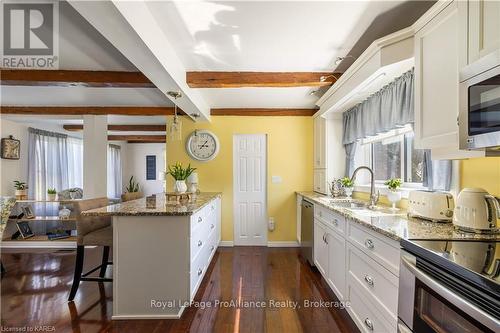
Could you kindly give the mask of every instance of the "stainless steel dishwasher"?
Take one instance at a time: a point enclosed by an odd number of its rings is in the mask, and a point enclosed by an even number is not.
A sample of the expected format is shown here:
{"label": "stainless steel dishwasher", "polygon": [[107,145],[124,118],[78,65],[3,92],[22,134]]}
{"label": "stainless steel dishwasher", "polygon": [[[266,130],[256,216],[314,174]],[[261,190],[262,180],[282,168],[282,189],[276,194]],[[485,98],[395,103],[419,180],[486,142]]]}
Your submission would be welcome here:
{"label": "stainless steel dishwasher", "polygon": [[303,258],[307,260],[311,266],[314,266],[314,207],[313,203],[303,199],[301,205],[301,254]]}

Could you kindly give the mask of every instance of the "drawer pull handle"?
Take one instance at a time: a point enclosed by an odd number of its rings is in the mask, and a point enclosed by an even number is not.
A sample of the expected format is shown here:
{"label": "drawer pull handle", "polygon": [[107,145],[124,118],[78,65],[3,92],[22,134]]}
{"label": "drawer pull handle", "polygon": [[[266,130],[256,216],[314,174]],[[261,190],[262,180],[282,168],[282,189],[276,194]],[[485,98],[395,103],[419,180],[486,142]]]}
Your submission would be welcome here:
{"label": "drawer pull handle", "polygon": [[199,217],[198,220],[198,222],[202,222],[202,217]]}
{"label": "drawer pull handle", "polygon": [[325,243],[328,244],[327,238],[327,234],[324,234],[323,238]]}
{"label": "drawer pull handle", "polygon": [[368,329],[373,331],[373,325],[372,321],[368,318],[365,318],[364,322],[366,326]]}
{"label": "drawer pull handle", "polygon": [[198,243],[198,247],[201,247],[202,245],[203,244],[201,240],[199,240]]}
{"label": "drawer pull handle", "polygon": [[[321,211],[320,210],[318,214],[321,218],[323,216]],[[319,190],[319,187],[318,188]]]}
{"label": "drawer pull handle", "polygon": [[365,274],[364,279],[367,283],[368,285],[372,286],[374,285],[374,281],[372,277],[368,275],[366,275]]}
{"label": "drawer pull handle", "polygon": [[368,249],[372,249],[374,248],[374,244],[372,240],[370,239],[366,239],[365,241],[365,245]]}
{"label": "drawer pull handle", "polygon": [[199,277],[202,273],[202,269],[200,267],[197,272],[197,273]]}
{"label": "drawer pull handle", "polygon": [[213,229],[214,228],[214,224],[211,224],[210,230],[211,229]]}
{"label": "drawer pull handle", "polygon": [[337,226],[338,226],[339,223],[337,219],[334,219],[333,222],[334,225]]}
{"label": "drawer pull handle", "polygon": [[214,210],[214,206],[211,206],[211,210]]}

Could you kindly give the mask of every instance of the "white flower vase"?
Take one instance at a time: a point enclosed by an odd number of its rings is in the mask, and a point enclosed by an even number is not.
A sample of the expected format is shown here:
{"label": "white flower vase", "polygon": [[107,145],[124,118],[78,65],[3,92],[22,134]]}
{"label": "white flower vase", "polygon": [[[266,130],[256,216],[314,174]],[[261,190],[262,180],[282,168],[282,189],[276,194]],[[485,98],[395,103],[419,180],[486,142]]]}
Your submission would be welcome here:
{"label": "white flower vase", "polygon": [[352,196],[353,191],[353,187],[346,187],[344,188],[346,196],[349,198],[353,197]]}
{"label": "white flower vase", "polygon": [[180,194],[182,194],[186,192],[187,190],[187,185],[185,180],[176,180],[174,186],[174,192]]}
{"label": "white flower vase", "polygon": [[389,190],[387,194],[387,197],[388,199],[392,204],[391,210],[396,211],[397,211],[400,209],[396,208],[396,203],[400,201],[402,196],[401,192],[398,190]]}

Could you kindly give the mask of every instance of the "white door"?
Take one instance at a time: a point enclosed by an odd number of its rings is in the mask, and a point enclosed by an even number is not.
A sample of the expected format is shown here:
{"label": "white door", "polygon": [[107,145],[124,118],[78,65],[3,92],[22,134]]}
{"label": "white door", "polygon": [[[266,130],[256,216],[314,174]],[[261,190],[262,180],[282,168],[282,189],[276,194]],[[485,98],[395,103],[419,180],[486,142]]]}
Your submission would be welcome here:
{"label": "white door", "polygon": [[233,140],[233,175],[234,197],[234,231],[235,235],[234,239],[235,245],[259,245],[263,246],[267,245],[267,209],[266,205],[267,191],[266,183],[267,175],[266,168],[267,164],[266,143],[266,134],[247,134],[245,135],[234,135]]}

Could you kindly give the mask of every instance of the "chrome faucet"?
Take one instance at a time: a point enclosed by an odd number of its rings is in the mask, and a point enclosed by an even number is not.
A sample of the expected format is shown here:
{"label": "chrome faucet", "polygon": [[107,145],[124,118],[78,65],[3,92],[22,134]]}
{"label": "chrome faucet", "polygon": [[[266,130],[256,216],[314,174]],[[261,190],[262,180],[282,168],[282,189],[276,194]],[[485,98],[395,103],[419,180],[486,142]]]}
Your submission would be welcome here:
{"label": "chrome faucet", "polygon": [[377,204],[379,200],[380,195],[380,191],[377,191],[377,194],[375,194],[375,179],[374,174],[372,169],[366,166],[360,166],[354,170],[351,180],[353,182],[355,181],[355,177],[359,170],[364,169],[368,170],[370,174],[371,178],[370,197],[370,204],[369,208],[374,208]]}

